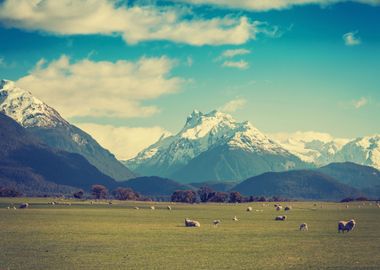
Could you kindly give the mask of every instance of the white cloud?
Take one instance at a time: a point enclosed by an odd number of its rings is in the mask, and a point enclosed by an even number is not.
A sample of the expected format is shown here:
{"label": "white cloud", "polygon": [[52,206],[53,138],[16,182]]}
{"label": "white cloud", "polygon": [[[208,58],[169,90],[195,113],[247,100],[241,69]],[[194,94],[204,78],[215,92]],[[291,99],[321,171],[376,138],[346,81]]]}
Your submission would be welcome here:
{"label": "white cloud", "polygon": [[343,35],[343,39],[345,43],[345,45],[349,46],[353,46],[361,44],[361,39],[357,36],[358,32],[359,31],[354,31],[356,32],[349,32]]}
{"label": "white cloud", "polygon": [[309,4],[325,6],[344,2],[354,2],[371,5],[380,5],[380,0],[232,0],[172,0],[172,2],[178,2],[195,4],[200,5],[213,5],[230,8],[243,9],[258,11],[277,10],[286,9],[295,6],[307,5]]}
{"label": "white cloud", "polygon": [[229,16],[205,19],[197,17],[192,13],[176,5],[172,6],[128,6],[116,0],[84,0],[80,1],[64,0],[5,0],[0,6],[0,21],[4,26],[30,30],[34,30],[63,35],[87,34],[120,35],[126,42],[131,44],[151,40],[167,40],[180,43],[185,43],[197,46],[208,45],[235,44],[242,44],[251,39],[255,39],[258,33],[269,35],[268,29],[259,22],[251,22],[246,16],[236,17]]}
{"label": "white cloud", "polygon": [[142,150],[154,143],[164,134],[168,134],[168,132],[162,128],[157,126],[155,127],[125,127],[127,126],[118,127],[110,125],[102,125],[89,123],[76,124],[80,128],[92,135],[94,139],[107,149],[109,149],[119,160],[126,160],[131,158],[138,154]]}
{"label": "white cloud", "polygon": [[356,109],[358,109],[368,104],[368,100],[364,97],[361,97],[360,99],[353,101],[353,104]]}
{"label": "white cloud", "polygon": [[247,103],[246,99],[241,98],[237,98],[237,99],[232,100],[226,103],[226,104],[219,108],[219,110],[224,112],[231,113],[243,108],[246,104]]}
{"label": "white cloud", "polygon": [[225,58],[232,58],[236,56],[245,55],[250,53],[250,50],[244,49],[228,49],[230,50],[225,50],[222,54],[221,56]]}
{"label": "white cloud", "polygon": [[224,61],[222,65],[224,67],[236,68],[241,69],[243,70],[248,68],[249,66],[248,62],[244,61],[245,60],[242,60],[238,61]]}
{"label": "white cloud", "polygon": [[165,94],[173,93],[179,90],[183,80],[178,77],[171,77],[170,72],[174,65],[174,61],[165,57],[155,58],[142,58],[135,62],[121,60],[114,62],[104,61],[96,62],[86,59],[73,63],[64,55],[57,60],[47,63],[43,60],[39,61],[29,75],[21,78],[17,81],[17,85],[28,90],[41,99],[58,110],[64,117],[83,116],[126,117],[135,117],[148,116],[159,111],[156,106],[143,106],[142,101],[157,98]]}

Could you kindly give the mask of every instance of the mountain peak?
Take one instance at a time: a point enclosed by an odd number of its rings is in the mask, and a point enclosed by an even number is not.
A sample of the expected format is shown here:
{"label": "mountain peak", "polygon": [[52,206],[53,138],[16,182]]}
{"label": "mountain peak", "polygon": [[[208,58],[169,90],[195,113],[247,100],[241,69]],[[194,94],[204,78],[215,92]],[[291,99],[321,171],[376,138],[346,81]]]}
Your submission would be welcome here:
{"label": "mountain peak", "polygon": [[15,82],[3,79],[0,83],[0,111],[12,118],[24,127],[51,127],[59,125],[66,125],[67,123],[59,114],[59,113],[34,96],[28,91],[21,88],[17,87]]}

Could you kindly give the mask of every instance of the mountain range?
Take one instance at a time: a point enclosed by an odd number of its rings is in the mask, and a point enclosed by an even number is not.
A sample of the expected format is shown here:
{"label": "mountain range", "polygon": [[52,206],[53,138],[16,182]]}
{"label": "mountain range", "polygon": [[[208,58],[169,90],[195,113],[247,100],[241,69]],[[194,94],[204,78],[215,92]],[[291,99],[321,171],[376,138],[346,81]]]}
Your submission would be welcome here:
{"label": "mountain range", "polygon": [[86,158],[90,163],[96,167],[103,173],[117,180],[125,180],[133,178],[134,174],[116,159],[114,155],[99,145],[91,136],[62,118],[60,114],[54,109],[35,97],[28,91],[17,87],[14,82],[7,80],[1,80],[0,85],[0,111],[13,119],[42,141],[45,144],[58,149],[73,153],[79,154]]}
{"label": "mountain range", "polygon": [[261,132],[249,122],[238,122],[229,115],[221,112],[215,111],[205,114],[194,110],[188,117],[184,126],[177,134],[171,136],[163,137],[157,142],[142,151],[135,157],[125,162],[128,167],[138,174],[143,175],[156,175],[176,179],[184,183],[211,181],[238,181],[267,172],[276,172],[300,169],[308,169],[320,167],[335,162],[354,162],[358,164],[371,166],[375,168],[380,168],[380,134],[351,140],[347,139],[336,139],[327,134],[311,132],[307,133],[297,133],[292,136],[267,136]]}

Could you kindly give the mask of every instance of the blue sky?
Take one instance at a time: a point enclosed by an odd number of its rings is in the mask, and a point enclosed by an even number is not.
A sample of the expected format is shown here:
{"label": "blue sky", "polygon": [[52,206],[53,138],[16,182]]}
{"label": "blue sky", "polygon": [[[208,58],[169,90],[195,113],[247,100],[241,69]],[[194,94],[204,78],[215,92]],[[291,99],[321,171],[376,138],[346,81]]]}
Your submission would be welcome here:
{"label": "blue sky", "polygon": [[355,137],[380,133],[380,0],[345,1],[308,0],[302,1],[230,1],[198,0],[117,2],[102,0],[74,1],[43,1],[35,6],[21,1],[2,1],[0,8],[0,77],[13,80],[59,110],[66,118],[88,131],[97,139],[121,158],[128,158],[155,140],[165,131],[176,132],[181,128],[187,115],[194,109],[206,112],[216,109],[224,109],[241,121],[248,120],[265,133],[308,131],[326,132],[338,137]]}

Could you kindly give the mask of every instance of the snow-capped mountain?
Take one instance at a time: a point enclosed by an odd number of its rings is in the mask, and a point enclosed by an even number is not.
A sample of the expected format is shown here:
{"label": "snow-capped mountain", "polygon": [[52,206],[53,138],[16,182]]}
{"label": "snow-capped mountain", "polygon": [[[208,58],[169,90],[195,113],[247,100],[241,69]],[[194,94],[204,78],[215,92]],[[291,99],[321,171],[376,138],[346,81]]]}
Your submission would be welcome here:
{"label": "snow-capped mountain", "polygon": [[0,85],[0,111],[12,118],[24,127],[54,127],[60,125],[67,125],[68,123],[59,114],[59,113],[35,97],[29,92],[17,87],[13,81],[5,80],[1,80]]}
{"label": "snow-capped mountain", "polygon": [[335,156],[338,151],[349,141],[349,139],[337,138],[333,138],[330,134],[310,131],[308,132],[282,133],[272,134],[269,136],[280,144],[286,149],[297,156],[302,160],[319,166],[325,165],[331,162],[335,161]]}
{"label": "snow-capped mountain", "polygon": [[342,147],[340,151],[336,153],[335,157],[335,161],[340,162],[347,161],[354,162],[358,164],[370,166],[380,169],[380,135],[374,135],[355,139],[349,142]]}
{"label": "snow-capped mountain", "polygon": [[[188,117],[182,130],[175,135],[162,138],[157,142],[141,152],[134,158],[127,162],[128,167],[138,173],[145,175],[174,176],[180,180],[185,179],[191,181],[190,174],[197,178],[193,181],[206,180],[239,180],[269,170],[286,170],[304,166],[303,162],[279,144],[270,139],[248,122],[238,122],[229,115],[221,112],[215,111],[205,114],[194,110]],[[199,171],[197,162],[207,156],[207,161]],[[227,170],[224,174],[214,168],[225,164]],[[188,173],[197,169],[200,174]],[[243,163],[249,167],[239,168]],[[230,160],[234,153],[234,158]]]}
{"label": "snow-capped mountain", "polygon": [[107,150],[103,148],[88,134],[63,119],[58,112],[34,96],[28,91],[17,87],[14,82],[7,80],[1,80],[0,85],[0,112],[10,117],[26,128],[46,144],[52,147],[62,150],[83,155],[88,161],[102,172],[117,180],[125,180],[130,178],[134,175]]}

